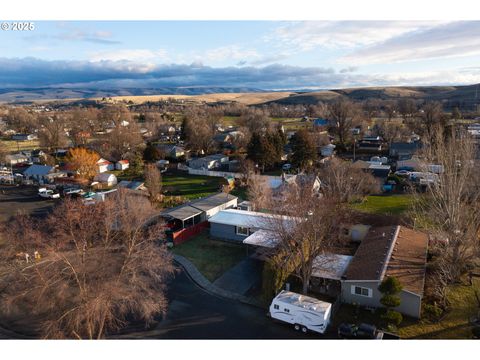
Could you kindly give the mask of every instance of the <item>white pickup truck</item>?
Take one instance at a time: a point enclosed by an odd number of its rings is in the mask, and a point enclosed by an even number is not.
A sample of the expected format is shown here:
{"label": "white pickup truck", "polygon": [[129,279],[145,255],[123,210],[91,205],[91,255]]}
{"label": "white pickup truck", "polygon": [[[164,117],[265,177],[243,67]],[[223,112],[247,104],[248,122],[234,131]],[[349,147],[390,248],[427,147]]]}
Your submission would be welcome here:
{"label": "white pickup truck", "polygon": [[60,194],[58,193],[56,193],[52,190],[44,188],[39,188],[38,193],[39,196],[43,198],[50,199],[56,199],[60,198]]}

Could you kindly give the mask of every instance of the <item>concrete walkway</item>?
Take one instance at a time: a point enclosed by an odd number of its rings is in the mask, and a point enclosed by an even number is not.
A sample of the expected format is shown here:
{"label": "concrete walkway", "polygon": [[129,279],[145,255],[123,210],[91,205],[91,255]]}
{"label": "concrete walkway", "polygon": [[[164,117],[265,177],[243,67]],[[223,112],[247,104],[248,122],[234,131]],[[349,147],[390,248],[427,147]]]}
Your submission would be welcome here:
{"label": "concrete walkway", "polygon": [[264,307],[258,300],[239,294],[221,288],[212,283],[202,275],[194,265],[187,259],[179,255],[174,255],[174,261],[181,266],[192,280],[200,287],[204,290],[214,295],[225,298],[255,306],[262,308]]}

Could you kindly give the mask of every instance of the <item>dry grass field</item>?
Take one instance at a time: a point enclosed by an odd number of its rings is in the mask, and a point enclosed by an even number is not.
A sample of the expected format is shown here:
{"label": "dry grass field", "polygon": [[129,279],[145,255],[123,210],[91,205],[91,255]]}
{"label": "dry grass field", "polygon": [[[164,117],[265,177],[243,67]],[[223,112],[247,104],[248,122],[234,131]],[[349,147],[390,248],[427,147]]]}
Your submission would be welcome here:
{"label": "dry grass field", "polygon": [[[247,105],[253,105],[276,100],[287,97],[296,93],[290,92],[261,92],[257,93],[221,93],[197,95],[157,95],[135,96],[117,96],[110,98],[114,101],[122,102],[123,101],[139,104],[150,101],[152,102],[170,99],[185,100],[195,102],[205,102],[209,103],[225,101],[233,101]],[[99,98],[95,98],[92,100],[102,100]]]}

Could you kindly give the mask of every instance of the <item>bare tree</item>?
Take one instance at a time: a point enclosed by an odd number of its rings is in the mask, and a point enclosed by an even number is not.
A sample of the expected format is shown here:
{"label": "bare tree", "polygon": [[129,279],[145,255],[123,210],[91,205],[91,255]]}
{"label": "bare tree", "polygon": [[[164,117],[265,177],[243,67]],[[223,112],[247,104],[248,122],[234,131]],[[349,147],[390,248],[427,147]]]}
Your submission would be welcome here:
{"label": "bare tree", "polygon": [[65,130],[69,123],[69,119],[67,115],[63,114],[56,114],[52,116],[42,116],[38,119],[41,127],[41,131],[39,132],[39,136],[40,144],[50,150],[57,150],[67,145],[67,136]]}
{"label": "bare tree", "polygon": [[254,108],[246,108],[243,112],[239,119],[239,124],[244,127],[248,128],[251,134],[257,133],[263,133],[269,131],[271,128],[271,121],[268,114],[265,110]]}
{"label": "bare tree", "polygon": [[254,210],[258,211],[264,209],[270,209],[272,205],[272,193],[271,188],[269,184],[268,178],[266,176],[251,174],[249,176],[247,185],[248,185],[247,195],[251,202]]}
{"label": "bare tree", "polygon": [[353,163],[335,158],[334,158],[324,164],[324,166],[320,169],[319,176],[322,182],[322,192],[336,198],[342,203],[348,203],[355,199],[361,198],[369,194],[374,193],[379,191],[379,183],[372,175],[367,173],[362,169],[357,167]]}
{"label": "bare tree", "polygon": [[383,102],[383,108],[386,114],[389,121],[394,117],[398,110],[398,105],[397,101],[393,100],[388,100]]}
{"label": "bare tree", "polygon": [[34,131],[38,127],[37,120],[36,116],[28,111],[22,107],[17,107],[9,109],[8,113],[5,117],[5,121],[9,127],[13,129],[18,132],[25,133],[29,133]]}
{"label": "bare tree", "polygon": [[399,100],[398,105],[398,110],[404,119],[405,120],[414,116],[418,110],[417,105],[414,100],[406,98],[403,98]]}
{"label": "bare tree", "polygon": [[328,254],[331,249],[339,245],[342,240],[340,236],[340,227],[342,223],[342,214],[347,213],[341,210],[342,206],[333,196],[319,196],[308,184],[298,183],[285,189],[281,199],[273,199],[274,207],[272,207],[274,215],[265,220],[267,226],[272,232],[272,237],[275,237],[278,243],[274,254],[270,259],[270,264],[275,270],[277,274],[277,287],[286,280],[289,275],[294,275],[301,280],[303,287],[303,292],[307,294],[313,269],[313,265],[318,256]]}
{"label": "bare tree", "polygon": [[443,112],[443,108],[440,102],[428,102],[421,108],[421,116],[423,128],[423,133],[429,140],[434,136],[434,132],[436,132],[438,126],[445,126],[446,117]]}
{"label": "bare tree", "polygon": [[[412,213],[418,224],[426,228],[432,235],[436,239],[434,249],[438,255],[437,259],[438,269],[437,274],[438,278],[437,286],[449,284],[458,281],[469,265],[473,263],[479,255],[480,205],[480,187],[478,183],[478,170],[474,162],[476,149],[472,139],[466,134],[460,131],[452,131],[447,134],[441,126],[436,126],[430,141],[426,142],[420,155],[424,161],[424,172],[428,171],[428,164],[438,165],[438,180],[429,184],[424,195],[414,191],[416,199]],[[443,289],[438,289],[441,294]]]}
{"label": "bare tree", "polygon": [[328,107],[329,111],[329,115],[331,119],[334,123],[333,129],[338,137],[341,145],[344,146],[348,138],[351,133],[350,130],[355,124],[358,120],[359,116],[358,111],[358,106],[352,102],[348,100],[342,98],[331,103]]}
{"label": "bare tree", "polygon": [[[99,339],[124,327],[131,318],[151,323],[155,315],[165,313],[167,306],[165,292],[166,280],[174,270],[171,257],[165,246],[157,244],[162,224],[151,224],[152,210],[147,198],[128,195],[121,191],[115,197],[95,205],[85,206],[81,201],[67,200],[61,205],[45,220],[17,219],[6,230],[11,240],[1,250],[2,258],[8,265],[9,271],[0,278],[3,289],[0,298],[2,311],[18,316],[29,313],[29,324],[34,328],[38,324],[43,338],[56,338]],[[26,253],[31,255],[28,264],[22,254]],[[23,256],[20,261],[15,255],[20,252]]]}
{"label": "bare tree", "polygon": [[145,181],[145,185],[149,191],[150,199],[153,202],[157,201],[161,193],[162,187],[162,178],[159,168],[154,164],[147,164],[144,171]]}

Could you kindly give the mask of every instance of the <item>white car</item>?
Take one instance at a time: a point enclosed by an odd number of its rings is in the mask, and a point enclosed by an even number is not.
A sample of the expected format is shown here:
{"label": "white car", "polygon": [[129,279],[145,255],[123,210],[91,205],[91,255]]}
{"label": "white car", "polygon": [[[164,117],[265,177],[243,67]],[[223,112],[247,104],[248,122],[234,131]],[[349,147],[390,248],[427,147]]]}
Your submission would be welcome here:
{"label": "white car", "polygon": [[48,190],[44,188],[40,188],[38,193],[40,197],[48,199],[56,199],[60,198],[60,194],[58,193],[56,193],[52,190]]}

